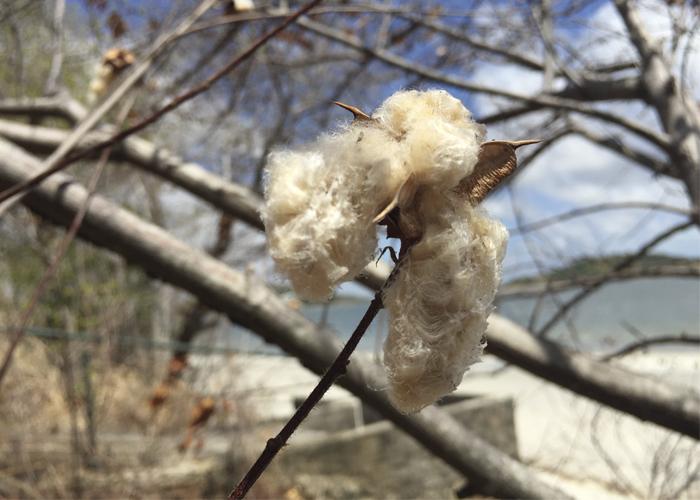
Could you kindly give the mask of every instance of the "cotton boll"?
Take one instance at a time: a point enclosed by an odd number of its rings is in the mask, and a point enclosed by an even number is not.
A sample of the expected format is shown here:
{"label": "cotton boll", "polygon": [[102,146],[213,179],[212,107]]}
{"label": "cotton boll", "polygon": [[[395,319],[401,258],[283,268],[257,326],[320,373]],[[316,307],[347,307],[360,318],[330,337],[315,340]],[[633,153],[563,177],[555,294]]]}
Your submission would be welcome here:
{"label": "cotton boll", "polygon": [[416,91],[400,91],[391,96],[374,113],[373,118],[383,125],[396,140],[402,143],[406,166],[420,185],[437,185],[447,188],[454,187],[462,179],[471,173],[475,164],[484,133],[483,127],[473,121],[470,113],[459,100],[442,90]]}
{"label": "cotton boll", "polygon": [[384,130],[374,124],[354,124],[333,134],[324,135],[302,152],[278,151],[269,156],[266,171],[266,205],[264,220],[269,239],[271,254],[279,269],[288,276],[296,292],[303,298],[311,300],[323,300],[328,299],[337,283],[354,278],[373,257],[377,242],[373,217],[391,198],[402,181],[403,172],[399,147]]}
{"label": "cotton boll", "polygon": [[500,269],[507,239],[507,232],[503,226],[461,200],[433,190],[423,193],[416,209],[420,211],[442,205],[441,210],[433,212],[424,220],[426,224],[421,240],[412,247],[395,280],[384,293],[384,303],[390,315],[390,331],[384,347],[384,362],[389,380],[389,396],[396,407],[405,412],[414,412],[434,402],[457,387],[468,367],[479,360],[485,345],[482,341],[500,277]]}
{"label": "cotton boll", "polygon": [[314,300],[328,299],[336,285],[357,275],[373,256],[377,242],[374,220],[392,213],[404,245],[411,245],[392,284],[383,292],[383,301],[392,321],[384,349],[384,361],[389,381],[389,396],[397,408],[405,412],[418,411],[456,388],[468,367],[479,360],[484,346],[483,338],[499,279],[508,234],[503,226],[473,206],[469,197],[454,188],[474,171],[484,133],[461,102],[442,90],[396,92],[369,119],[367,115],[335,133],[323,135],[301,151],[278,150],[268,157],[265,187],[266,207],[263,216],[273,259],[301,297]]}

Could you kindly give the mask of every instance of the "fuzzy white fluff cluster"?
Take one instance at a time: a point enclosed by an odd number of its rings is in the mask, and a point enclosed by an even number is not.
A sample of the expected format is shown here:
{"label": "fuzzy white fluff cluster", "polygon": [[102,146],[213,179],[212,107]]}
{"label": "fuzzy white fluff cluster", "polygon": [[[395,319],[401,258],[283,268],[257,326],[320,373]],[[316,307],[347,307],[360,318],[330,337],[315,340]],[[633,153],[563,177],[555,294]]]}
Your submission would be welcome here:
{"label": "fuzzy white fluff cluster", "polygon": [[484,337],[488,319],[500,279],[500,269],[506,246],[508,234],[502,224],[452,194],[430,189],[420,193],[413,206],[416,212],[432,214],[424,220],[422,239],[412,247],[395,280],[384,293],[384,303],[391,317],[390,330],[384,348],[384,361],[389,381],[389,395],[396,407],[405,412],[417,411],[457,388],[469,366],[479,361],[486,343]]}
{"label": "fuzzy white fluff cluster", "polygon": [[373,257],[377,244],[376,230],[372,220],[396,189],[400,181],[402,166],[399,144],[383,129],[373,126],[351,126],[333,134],[324,135],[304,151],[281,150],[270,154],[267,166],[265,223],[271,254],[280,270],[288,276],[298,296],[310,300],[327,300],[339,282],[351,280]]}
{"label": "fuzzy white fluff cluster", "polygon": [[367,121],[357,120],[333,134],[322,135],[317,141],[300,151],[281,150],[270,154],[266,172],[264,220],[273,259],[301,297],[312,300],[327,300],[336,285],[353,278],[374,258],[377,242],[375,217],[395,199],[402,215],[399,224],[404,234],[416,238],[394,282],[384,291],[384,303],[391,317],[391,327],[385,346],[384,360],[389,380],[389,396],[400,411],[417,411],[455,388],[467,367],[479,359],[484,346],[483,337],[499,278],[507,233],[501,224],[490,219],[455,193],[454,188],[475,169],[484,128],[475,123],[462,103],[442,90],[398,92],[386,100]]}

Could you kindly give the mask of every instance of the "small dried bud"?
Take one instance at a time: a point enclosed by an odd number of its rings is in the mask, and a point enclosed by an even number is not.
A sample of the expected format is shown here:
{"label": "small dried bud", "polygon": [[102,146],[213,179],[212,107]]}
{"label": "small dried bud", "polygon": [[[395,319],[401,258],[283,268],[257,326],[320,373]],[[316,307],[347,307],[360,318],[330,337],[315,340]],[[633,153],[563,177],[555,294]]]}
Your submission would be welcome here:
{"label": "small dried bud", "polygon": [[112,83],[121,73],[135,62],[135,56],[131,51],[121,48],[112,48],[105,52],[101,64],[96,68],[95,75],[90,83],[90,92],[89,99],[92,103],[98,98],[105,94]]}
{"label": "small dried bud", "polygon": [[515,150],[520,146],[538,143],[538,140],[525,140],[521,141],[493,141],[481,144],[478,161],[473,173],[463,179],[455,190],[459,193],[467,197],[472,205],[476,205],[482,201],[490,191],[496,187],[503,179],[512,174],[517,165]]}

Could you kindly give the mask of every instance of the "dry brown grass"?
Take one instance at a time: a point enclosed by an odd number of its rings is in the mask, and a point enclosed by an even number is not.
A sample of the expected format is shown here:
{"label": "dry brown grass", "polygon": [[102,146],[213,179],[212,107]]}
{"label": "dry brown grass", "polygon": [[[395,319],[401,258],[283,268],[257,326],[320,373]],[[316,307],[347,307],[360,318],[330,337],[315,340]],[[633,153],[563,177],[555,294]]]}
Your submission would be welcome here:
{"label": "dry brown grass", "polygon": [[[122,366],[110,365],[106,352],[75,342],[71,347],[76,420],[79,439],[77,447],[71,429],[70,406],[67,397],[62,345],[54,341],[48,342],[29,337],[20,344],[0,395],[0,497],[39,497],[64,498],[77,496],[121,498],[131,496],[173,497],[190,498],[209,491],[220,497],[223,492],[215,489],[221,486],[211,480],[227,477],[225,460],[210,453],[204,457],[197,449],[181,455],[176,448],[185,434],[193,406],[201,397],[184,382],[176,383],[165,404],[154,412],[148,402],[153,390],[165,370],[168,354],[164,353],[157,367]],[[93,454],[88,447],[84,373],[78,358],[84,349],[90,349],[91,363],[90,376],[94,394],[94,414],[97,433],[97,450]],[[217,405],[218,416],[199,432],[205,435],[225,417],[222,405]],[[4,352],[8,342],[0,343],[0,352]],[[152,381],[145,373],[155,374]]]}

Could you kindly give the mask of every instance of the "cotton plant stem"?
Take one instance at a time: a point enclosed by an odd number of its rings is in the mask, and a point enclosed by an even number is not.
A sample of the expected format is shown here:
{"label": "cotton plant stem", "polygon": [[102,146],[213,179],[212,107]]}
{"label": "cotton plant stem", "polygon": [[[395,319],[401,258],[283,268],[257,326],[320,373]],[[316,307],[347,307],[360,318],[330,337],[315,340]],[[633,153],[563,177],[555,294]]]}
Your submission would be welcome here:
{"label": "cotton plant stem", "polygon": [[316,386],[276,436],[268,440],[264,449],[256,461],[236,487],[229,495],[229,499],[238,500],[243,499],[247,493],[270,464],[279,451],[286,443],[295,431],[338,378],[345,373],[349,358],[377,314],[383,307],[380,292],[377,292],[355,330],[342,350]]}
{"label": "cotton plant stem", "polygon": [[275,437],[268,440],[266,445],[259,457],[236,487],[229,495],[229,500],[239,500],[244,498],[247,493],[270,464],[279,451],[287,442],[295,431],[338,378],[345,374],[349,359],[367,330],[378,313],[383,308],[382,295],[384,290],[395,278],[407,252],[410,244],[402,244],[400,258],[382,287],[376,292],[365,313],[347,342],[332,364],[309,395]]}

